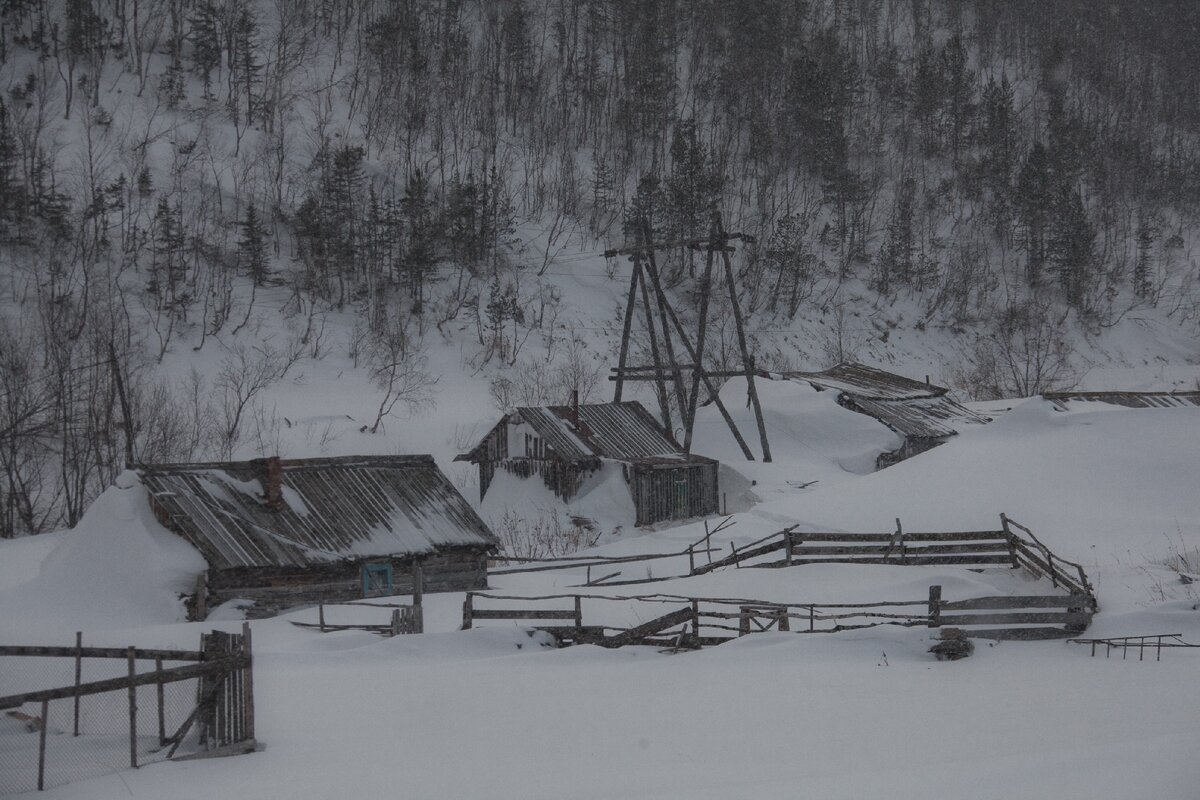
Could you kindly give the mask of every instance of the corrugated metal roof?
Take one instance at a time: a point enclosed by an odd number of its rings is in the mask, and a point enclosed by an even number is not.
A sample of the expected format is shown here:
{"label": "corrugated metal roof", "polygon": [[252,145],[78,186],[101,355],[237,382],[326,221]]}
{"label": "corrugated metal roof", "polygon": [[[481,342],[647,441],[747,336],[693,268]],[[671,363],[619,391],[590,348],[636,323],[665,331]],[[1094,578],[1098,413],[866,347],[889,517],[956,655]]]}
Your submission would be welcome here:
{"label": "corrugated metal roof", "polygon": [[941,396],[896,400],[878,400],[855,397],[847,398],[847,402],[853,409],[873,417],[905,437],[940,438],[955,435],[965,428],[990,422],[989,418],[968,409],[948,397]]}
{"label": "corrugated metal roof", "polygon": [[1069,402],[1094,402],[1130,408],[1157,408],[1200,407],[1200,391],[1188,391],[1186,392],[1049,392],[1042,394],[1043,398],[1053,403],[1056,407],[1065,410]]}
{"label": "corrugated metal roof", "polygon": [[[688,459],[679,445],[661,427],[638,401],[578,405],[579,425],[575,426],[572,406],[527,407],[519,408],[515,412],[538,433],[560,458],[569,461],[592,458],[606,458],[625,461],[654,457],[673,457]],[[694,460],[707,460],[697,456],[689,456]]]}
{"label": "corrugated metal roof", "polygon": [[820,388],[843,392],[859,398],[882,400],[895,400],[942,396],[948,392],[946,388],[918,381],[879,369],[856,363],[843,363],[822,372],[806,372],[796,371],[777,373],[782,378],[805,381]]}
{"label": "corrugated metal roof", "polygon": [[498,541],[429,455],[281,460],[284,508],[272,510],[263,498],[263,462],[231,462],[140,466],[136,471],[162,512],[169,516],[171,525],[201,551],[212,567],[304,565],[371,556],[428,554],[446,546],[495,546]]}

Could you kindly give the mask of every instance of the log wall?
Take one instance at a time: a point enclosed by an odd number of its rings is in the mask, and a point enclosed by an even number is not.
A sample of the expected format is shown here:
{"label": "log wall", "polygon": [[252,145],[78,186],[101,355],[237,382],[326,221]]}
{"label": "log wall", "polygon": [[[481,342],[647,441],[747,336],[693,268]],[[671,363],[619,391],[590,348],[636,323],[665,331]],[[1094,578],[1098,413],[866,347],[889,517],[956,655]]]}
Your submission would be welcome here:
{"label": "log wall", "polygon": [[[414,557],[378,557],[300,567],[243,567],[209,571],[206,583],[206,607],[210,608],[232,599],[254,600],[254,605],[246,610],[247,617],[253,619],[273,616],[290,607],[315,604],[323,599],[328,602],[339,602],[362,598],[362,568],[364,564],[389,563],[392,567],[392,593],[397,594],[412,594]],[[424,593],[478,590],[487,588],[487,553],[479,548],[456,548],[421,557]]]}

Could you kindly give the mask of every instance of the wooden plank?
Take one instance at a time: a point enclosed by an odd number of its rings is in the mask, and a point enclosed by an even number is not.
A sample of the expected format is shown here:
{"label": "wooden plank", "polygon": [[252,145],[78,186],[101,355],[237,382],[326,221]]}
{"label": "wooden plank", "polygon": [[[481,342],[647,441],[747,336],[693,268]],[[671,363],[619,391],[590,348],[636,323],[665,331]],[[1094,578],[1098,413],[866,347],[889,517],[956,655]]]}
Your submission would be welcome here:
{"label": "wooden plank", "polygon": [[244,674],[245,690],[244,694],[245,714],[245,738],[253,743],[255,736],[255,715],[253,681],[253,660],[251,630],[248,622],[243,622],[242,647],[242,653],[245,659]]}
{"label": "wooden plank", "polygon": [[[922,542],[963,541],[1008,541],[1003,531],[967,531],[963,532],[904,533],[905,542],[916,541]],[[795,539],[799,541],[868,542],[891,543],[896,533],[841,533],[819,532],[795,532]]]}
{"label": "wooden plank", "polygon": [[[70,647],[14,645],[0,645],[0,656],[32,656],[66,658],[118,658],[123,660],[128,658],[129,648],[84,647],[78,645]],[[161,659],[165,661],[203,661],[203,655],[200,651],[148,649],[135,649],[135,657],[139,660],[148,660]]]}
{"label": "wooden plank", "polygon": [[1025,608],[1062,608],[1081,607],[1090,604],[1091,599],[1085,595],[1052,595],[1048,596],[997,596],[974,598],[957,601],[943,601],[940,607],[945,610],[967,610],[980,609],[991,610]]}
{"label": "wooden plank", "polygon": [[1006,613],[964,615],[941,615],[940,626],[993,625],[1058,624],[1072,624],[1089,623],[1092,617],[1091,613],[1077,612],[1012,612]]}
{"label": "wooden plank", "polygon": [[257,745],[256,741],[252,739],[242,741],[194,753],[173,757],[172,761],[185,761],[224,757],[255,752]]}
{"label": "wooden plank", "polygon": [[[817,546],[800,545],[792,547],[792,556],[815,555],[875,555],[882,556],[891,552],[899,562],[901,548],[889,546]],[[927,555],[1008,552],[1008,544],[1003,542],[991,543],[982,542],[975,544],[937,545],[918,547],[904,547],[903,551],[906,557]],[[1010,559],[1006,556],[1006,562]]]}
{"label": "wooden plank", "polygon": [[[29,703],[73,697],[77,691],[81,695],[87,695],[118,690],[130,687],[131,681],[127,676],[79,684],[78,689],[73,686],[56,688],[0,697],[0,708],[9,708]],[[154,672],[143,673],[136,676],[133,682],[135,686],[155,684],[159,682],[170,683],[208,675],[218,674],[223,671],[242,664],[242,656],[232,656],[223,659],[204,662],[164,670],[160,673]]]}
{"label": "wooden plank", "polygon": [[964,629],[964,634],[970,638],[983,638],[1001,640],[1042,640],[1066,638],[1072,636],[1073,632],[1065,628],[1049,627],[1029,628]]}
{"label": "wooden plank", "polygon": [[526,610],[516,609],[501,610],[493,609],[474,609],[472,615],[474,620],[485,619],[506,619],[510,620],[521,619],[563,619],[576,620],[576,614],[574,609],[562,610],[530,609]]}
{"label": "wooden plank", "polygon": [[[944,556],[934,556],[908,557],[904,565],[975,565],[1010,564],[1007,555],[995,555],[961,556],[948,555]],[[870,558],[833,557],[820,559],[794,559],[793,564],[850,563],[901,566],[899,561],[883,561],[880,557]]]}
{"label": "wooden plank", "polygon": [[[160,682],[156,686],[156,698],[159,746],[165,744],[166,735],[165,728],[165,707],[164,684]],[[163,669],[162,659],[160,658],[155,660],[155,671],[161,673]]]}
{"label": "wooden plank", "polygon": [[607,647],[618,647],[631,644],[673,626],[691,620],[692,610],[689,606],[677,610],[607,638],[600,643]]}
{"label": "wooden plank", "polygon": [[636,301],[638,289],[638,281],[640,270],[635,267],[631,272],[631,277],[624,318],[622,334],[619,347],[618,368],[619,372],[615,378],[609,378],[616,380],[614,396],[614,402],[622,402],[623,383],[622,379],[626,368],[633,315],[636,308]]}

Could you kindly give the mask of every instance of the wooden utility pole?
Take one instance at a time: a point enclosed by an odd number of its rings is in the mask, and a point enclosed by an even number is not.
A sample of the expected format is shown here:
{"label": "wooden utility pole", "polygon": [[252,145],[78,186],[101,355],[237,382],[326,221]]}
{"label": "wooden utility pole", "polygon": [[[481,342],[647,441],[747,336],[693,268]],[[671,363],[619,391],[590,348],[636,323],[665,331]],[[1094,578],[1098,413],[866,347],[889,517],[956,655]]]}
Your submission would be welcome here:
{"label": "wooden utility pole", "polygon": [[[771,458],[763,417],[754,381],[754,362],[749,350],[732,270],[729,242],[739,239],[752,243],[753,238],[737,233],[727,234],[722,231],[719,215],[714,214],[712,232],[708,239],[654,243],[648,220],[643,219],[637,227],[636,244],[631,247],[606,251],[606,257],[629,255],[633,264],[617,365],[609,379],[615,383],[614,401],[621,402],[625,381],[651,381],[655,383],[663,423],[668,434],[673,435],[667,380],[673,384],[684,434],[683,450],[690,453],[701,383],[717,407],[746,458],[754,461],[754,456],[718,393],[712,378],[742,376],[747,379],[750,404],[755,414],[764,460],[769,462]],[[655,251],[683,246],[706,250],[706,264],[701,284],[698,328],[695,346],[664,291],[655,256]],[[703,365],[715,255],[718,251],[722,255],[725,272],[725,284],[734,312],[742,361],[741,369],[725,371],[709,371]],[[640,291],[652,362],[650,366],[629,366],[628,361],[633,318],[637,313],[637,296]],[[690,362],[682,363],[676,355],[675,342],[676,336]],[[690,387],[683,375],[689,369],[691,373]],[[655,301],[652,305],[649,295],[652,291]]]}

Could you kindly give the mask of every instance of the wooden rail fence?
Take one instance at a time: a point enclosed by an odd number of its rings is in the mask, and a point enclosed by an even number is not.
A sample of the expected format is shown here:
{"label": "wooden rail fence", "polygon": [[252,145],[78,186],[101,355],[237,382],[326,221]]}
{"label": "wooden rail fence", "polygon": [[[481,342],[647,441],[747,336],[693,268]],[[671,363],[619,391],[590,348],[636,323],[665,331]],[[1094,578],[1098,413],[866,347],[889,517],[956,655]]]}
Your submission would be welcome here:
{"label": "wooden rail fence", "polygon": [[[80,736],[80,699],[87,696],[120,691],[128,691],[128,728],[130,768],[138,767],[138,726],[137,687],[151,685],[156,686],[159,747],[171,746],[166,757],[171,758],[194,726],[198,729],[197,741],[204,751],[179,758],[193,758],[248,752],[255,748],[252,645],[249,625],[244,623],[241,635],[217,631],[202,635],[200,651],[82,646],[82,633],[77,634],[75,647],[0,645],[0,656],[54,657],[75,659],[74,684],[0,697],[0,710],[15,709],[27,704],[40,705],[37,775],[37,790],[45,789],[47,719],[50,701],[73,699],[73,736]],[[163,685],[199,678],[196,705],[171,736],[166,735]],[[128,675],[89,682],[82,682],[82,661],[86,658],[122,659],[128,663]],[[163,668],[163,661],[195,661],[180,667]],[[154,671],[138,672],[138,662],[154,662]]]}

